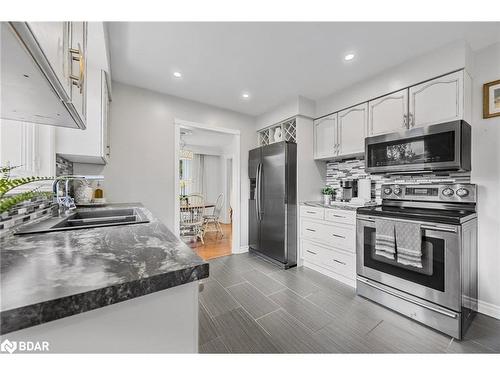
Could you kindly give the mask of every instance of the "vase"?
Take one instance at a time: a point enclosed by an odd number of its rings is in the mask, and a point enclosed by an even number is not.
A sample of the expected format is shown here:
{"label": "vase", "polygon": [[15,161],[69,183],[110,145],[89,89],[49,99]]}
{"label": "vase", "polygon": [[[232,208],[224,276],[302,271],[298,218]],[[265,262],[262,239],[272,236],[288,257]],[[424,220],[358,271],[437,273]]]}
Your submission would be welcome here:
{"label": "vase", "polygon": [[274,140],[275,142],[279,142],[283,140],[283,134],[282,129],[281,127],[277,127],[274,132]]}

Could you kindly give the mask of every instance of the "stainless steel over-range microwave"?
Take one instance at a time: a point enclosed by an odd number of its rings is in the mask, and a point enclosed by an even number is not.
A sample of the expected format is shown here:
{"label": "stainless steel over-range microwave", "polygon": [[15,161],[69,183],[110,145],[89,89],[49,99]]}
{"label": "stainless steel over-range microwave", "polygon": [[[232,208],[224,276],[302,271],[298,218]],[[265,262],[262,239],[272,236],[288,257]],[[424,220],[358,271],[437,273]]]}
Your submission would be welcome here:
{"label": "stainless steel over-range microwave", "polygon": [[428,171],[471,171],[471,125],[461,120],[416,128],[404,131],[365,138],[366,171],[372,173],[388,173]]}

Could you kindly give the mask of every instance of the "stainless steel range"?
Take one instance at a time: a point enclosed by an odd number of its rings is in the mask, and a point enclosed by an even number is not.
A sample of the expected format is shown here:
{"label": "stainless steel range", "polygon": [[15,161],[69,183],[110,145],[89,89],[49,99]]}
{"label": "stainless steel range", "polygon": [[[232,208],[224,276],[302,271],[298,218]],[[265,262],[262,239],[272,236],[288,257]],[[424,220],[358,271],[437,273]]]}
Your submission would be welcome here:
{"label": "stainless steel range", "polygon": [[[359,208],[357,214],[357,293],[387,307],[458,339],[462,338],[477,309],[477,237],[476,186],[472,184],[451,184],[443,185],[433,184],[431,185],[382,185],[382,206]],[[405,228],[405,224],[415,230],[419,246],[418,257],[414,257],[412,262],[405,261],[399,254],[403,247],[398,246],[398,228]],[[376,233],[376,227],[381,231],[384,225],[396,229],[394,244],[394,253],[379,251],[380,243]],[[389,245],[392,238],[389,234]]]}

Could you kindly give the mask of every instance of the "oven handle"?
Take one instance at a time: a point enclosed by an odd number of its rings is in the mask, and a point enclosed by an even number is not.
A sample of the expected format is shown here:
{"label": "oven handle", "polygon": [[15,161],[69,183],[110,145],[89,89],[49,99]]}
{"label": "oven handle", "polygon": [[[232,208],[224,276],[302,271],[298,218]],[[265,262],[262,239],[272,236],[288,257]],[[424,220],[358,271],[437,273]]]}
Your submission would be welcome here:
{"label": "oven handle", "polygon": [[435,307],[413,299],[400,294],[391,290],[389,290],[383,287],[373,283],[363,277],[357,276],[357,280],[369,286],[389,294],[393,296],[422,307],[452,318],[457,319],[458,314],[441,308]]}
{"label": "oven handle", "polygon": [[[453,227],[449,227],[441,226],[430,224],[425,224],[422,222],[413,220],[409,220],[397,219],[396,221],[408,222],[417,223],[421,224],[421,229],[439,231],[453,233],[457,233],[457,229]],[[375,218],[368,216],[358,216],[358,219],[369,222],[375,222]]]}

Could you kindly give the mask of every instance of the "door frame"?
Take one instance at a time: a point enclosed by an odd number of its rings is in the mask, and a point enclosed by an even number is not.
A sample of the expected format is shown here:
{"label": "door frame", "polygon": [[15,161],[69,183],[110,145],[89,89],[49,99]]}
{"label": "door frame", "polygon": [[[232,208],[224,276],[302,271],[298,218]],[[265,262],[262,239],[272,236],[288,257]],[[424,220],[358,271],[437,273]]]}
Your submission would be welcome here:
{"label": "door frame", "polygon": [[180,191],[179,168],[180,132],[180,128],[196,128],[234,135],[233,136],[233,146],[234,154],[229,155],[232,159],[232,184],[234,192],[232,206],[233,210],[232,231],[232,243],[231,250],[232,254],[241,252],[240,246],[241,242],[241,184],[240,151],[241,147],[240,130],[210,125],[183,120],[175,118],[174,121],[174,180],[174,194],[173,198],[174,202],[174,232],[176,236],[180,236],[180,203],[179,199]]}

